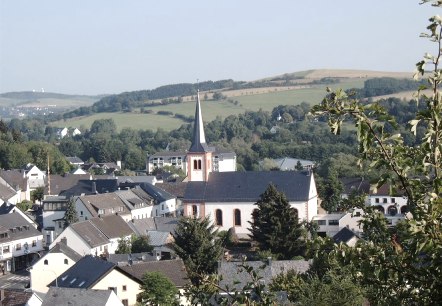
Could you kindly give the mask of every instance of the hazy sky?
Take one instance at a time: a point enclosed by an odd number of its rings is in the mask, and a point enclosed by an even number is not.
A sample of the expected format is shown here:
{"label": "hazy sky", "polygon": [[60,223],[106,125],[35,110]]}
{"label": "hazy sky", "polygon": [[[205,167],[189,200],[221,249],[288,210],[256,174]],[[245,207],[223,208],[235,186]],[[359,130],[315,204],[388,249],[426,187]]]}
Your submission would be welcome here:
{"label": "hazy sky", "polygon": [[81,0],[71,1],[49,0],[0,0],[0,92],[46,89],[45,91],[76,94],[96,94],[148,89],[167,84],[231,78],[246,81],[297,71],[320,68],[360,69],[391,71],[413,71],[415,63],[428,51],[434,51],[434,47],[418,35],[426,29],[428,17],[442,12],[428,5],[419,5],[419,0],[274,0],[270,1],[252,0],[156,0]]}

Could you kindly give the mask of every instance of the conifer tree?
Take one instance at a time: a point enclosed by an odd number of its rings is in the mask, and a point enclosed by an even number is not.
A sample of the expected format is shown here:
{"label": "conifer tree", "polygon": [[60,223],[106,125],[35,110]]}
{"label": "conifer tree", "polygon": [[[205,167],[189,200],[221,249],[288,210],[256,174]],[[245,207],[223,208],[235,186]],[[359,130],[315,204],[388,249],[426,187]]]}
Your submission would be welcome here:
{"label": "conifer tree", "polygon": [[174,248],[176,253],[184,262],[191,280],[196,285],[200,284],[201,276],[216,272],[217,262],[221,256],[223,251],[223,241],[217,238],[217,230],[215,230],[209,219],[183,217],[183,218],[179,220],[174,236]]}
{"label": "conifer tree", "polygon": [[290,259],[298,255],[302,255],[304,247],[304,242],[300,239],[304,232],[302,225],[298,220],[298,215],[296,210],[291,207],[284,193],[278,191],[274,185],[270,184],[265,192],[261,196],[256,204],[258,208],[254,210],[253,219],[250,229],[251,233],[250,237],[257,243],[261,251],[269,251],[280,259]]}
{"label": "conifer tree", "polygon": [[73,200],[70,200],[64,217],[65,221],[65,227],[68,227],[69,225],[79,221],[79,219],[77,213],[75,204]]}

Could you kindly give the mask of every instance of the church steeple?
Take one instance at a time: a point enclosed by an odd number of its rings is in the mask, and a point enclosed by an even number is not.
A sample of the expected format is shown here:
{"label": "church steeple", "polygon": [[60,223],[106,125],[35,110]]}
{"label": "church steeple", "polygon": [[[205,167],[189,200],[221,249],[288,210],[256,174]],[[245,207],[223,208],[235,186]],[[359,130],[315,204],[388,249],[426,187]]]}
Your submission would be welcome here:
{"label": "church steeple", "polygon": [[189,152],[198,153],[206,152],[210,152],[210,150],[206,142],[203,123],[201,112],[201,108],[199,95],[199,91],[198,89],[197,96],[197,100],[195,113],[194,126],[193,136],[192,140],[192,144],[189,150]]}

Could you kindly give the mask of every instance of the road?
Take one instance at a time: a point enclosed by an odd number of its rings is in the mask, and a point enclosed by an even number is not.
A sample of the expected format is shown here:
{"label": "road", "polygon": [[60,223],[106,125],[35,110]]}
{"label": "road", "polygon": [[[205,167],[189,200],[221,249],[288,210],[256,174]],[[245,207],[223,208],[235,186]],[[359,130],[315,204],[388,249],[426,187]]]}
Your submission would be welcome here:
{"label": "road", "polygon": [[14,273],[12,273],[4,275],[0,274],[0,289],[23,289],[29,284],[30,280],[29,272],[25,270]]}

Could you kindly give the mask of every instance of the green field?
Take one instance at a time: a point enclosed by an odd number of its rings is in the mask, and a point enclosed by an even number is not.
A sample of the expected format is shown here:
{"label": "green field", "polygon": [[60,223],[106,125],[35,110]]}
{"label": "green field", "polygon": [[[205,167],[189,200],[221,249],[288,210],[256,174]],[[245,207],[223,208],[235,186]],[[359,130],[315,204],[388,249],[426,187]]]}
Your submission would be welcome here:
{"label": "green field", "polygon": [[[218,116],[225,118],[230,115],[234,115],[243,113],[247,110],[256,111],[260,109],[266,111],[270,111],[275,107],[279,105],[295,105],[306,102],[312,105],[320,102],[325,95],[325,89],[326,85],[319,85],[312,88],[297,89],[259,94],[251,95],[237,96],[230,98],[239,101],[238,106],[225,100],[217,101],[210,100],[201,102],[204,121],[208,122],[213,120]],[[169,131],[177,128],[186,122],[169,116],[161,115],[157,115],[156,112],[161,111],[169,111],[175,114],[181,114],[187,116],[193,116],[195,111],[195,101],[190,101],[177,104],[172,104],[147,108],[152,110],[155,113],[147,114],[140,114],[139,112],[129,113],[100,113],[85,117],[75,118],[55,122],[51,125],[58,127],[78,127],[89,128],[94,121],[98,119],[103,119],[112,118],[117,125],[119,130],[128,127],[136,129],[150,129],[154,130],[161,128]],[[343,81],[333,87],[347,88],[358,87],[363,87],[363,79],[353,79]]]}

